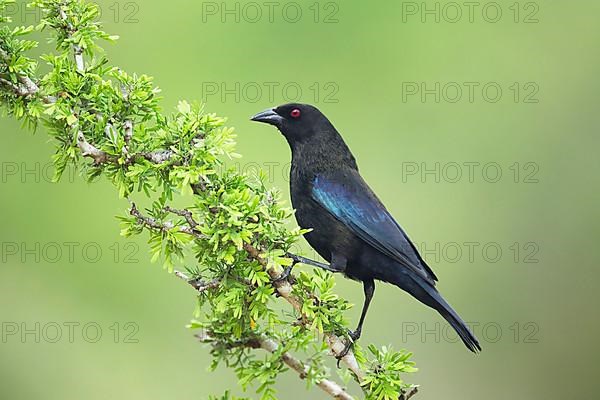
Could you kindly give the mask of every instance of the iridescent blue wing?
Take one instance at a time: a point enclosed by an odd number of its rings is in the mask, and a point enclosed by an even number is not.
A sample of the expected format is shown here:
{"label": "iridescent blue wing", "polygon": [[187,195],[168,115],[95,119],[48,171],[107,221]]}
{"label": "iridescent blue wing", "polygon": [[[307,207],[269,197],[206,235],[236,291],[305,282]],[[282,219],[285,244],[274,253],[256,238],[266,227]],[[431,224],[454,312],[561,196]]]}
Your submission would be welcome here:
{"label": "iridescent blue wing", "polygon": [[421,257],[416,248],[399,225],[364,181],[357,171],[351,171],[332,178],[318,175],[313,182],[312,193],[313,199],[360,238],[379,251],[398,262],[433,284],[438,279]]}

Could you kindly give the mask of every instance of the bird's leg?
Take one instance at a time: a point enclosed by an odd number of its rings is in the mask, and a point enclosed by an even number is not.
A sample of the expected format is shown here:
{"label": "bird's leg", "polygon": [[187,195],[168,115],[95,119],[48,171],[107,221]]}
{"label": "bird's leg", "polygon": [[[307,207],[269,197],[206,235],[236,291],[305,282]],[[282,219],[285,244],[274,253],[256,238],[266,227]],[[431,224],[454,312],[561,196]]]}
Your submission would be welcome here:
{"label": "bird's leg", "polygon": [[296,264],[300,263],[313,266],[333,273],[337,272],[341,272],[345,271],[347,261],[345,257],[332,254],[332,261],[330,265],[309,259],[304,257],[289,253],[287,253],[287,257],[291,258],[293,262],[291,266],[287,267],[280,277],[275,280],[277,282],[287,280]]}
{"label": "bird's leg", "polygon": [[347,355],[349,351],[355,342],[361,337],[363,324],[370,304],[374,294],[375,288],[375,284],[373,279],[363,281],[364,292],[365,298],[358,326],[355,331],[349,331],[348,335],[350,339],[346,345],[343,351],[336,357],[338,360],[338,366],[339,368],[339,363],[343,357]]}

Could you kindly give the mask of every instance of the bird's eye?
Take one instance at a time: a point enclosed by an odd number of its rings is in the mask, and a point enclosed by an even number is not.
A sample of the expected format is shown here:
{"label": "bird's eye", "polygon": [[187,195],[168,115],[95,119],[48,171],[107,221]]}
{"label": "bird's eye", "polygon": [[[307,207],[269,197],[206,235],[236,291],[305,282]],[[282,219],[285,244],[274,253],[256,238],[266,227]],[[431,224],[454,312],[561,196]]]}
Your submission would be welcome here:
{"label": "bird's eye", "polygon": [[301,115],[301,111],[298,109],[293,109],[290,113],[290,115],[291,117],[296,119],[300,117]]}

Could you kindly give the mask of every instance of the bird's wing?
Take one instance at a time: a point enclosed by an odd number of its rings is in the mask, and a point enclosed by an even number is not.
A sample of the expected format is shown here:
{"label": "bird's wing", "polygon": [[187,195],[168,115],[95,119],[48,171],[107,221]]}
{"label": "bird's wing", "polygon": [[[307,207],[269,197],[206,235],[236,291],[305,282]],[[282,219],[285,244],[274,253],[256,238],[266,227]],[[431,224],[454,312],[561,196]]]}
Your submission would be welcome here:
{"label": "bird's wing", "polygon": [[350,171],[331,178],[319,174],[314,178],[311,196],[314,200],[359,237],[373,247],[430,282],[434,285],[437,278],[421,257],[416,248],[399,225],[356,171]]}

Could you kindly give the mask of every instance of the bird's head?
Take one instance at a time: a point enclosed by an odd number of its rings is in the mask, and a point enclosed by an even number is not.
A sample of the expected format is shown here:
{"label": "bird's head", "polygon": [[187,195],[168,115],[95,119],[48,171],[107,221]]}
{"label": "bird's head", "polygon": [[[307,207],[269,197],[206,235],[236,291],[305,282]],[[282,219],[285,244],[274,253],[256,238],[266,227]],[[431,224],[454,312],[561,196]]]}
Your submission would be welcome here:
{"label": "bird's head", "polygon": [[266,123],[277,127],[291,144],[304,141],[332,127],[328,120],[316,107],[307,104],[292,103],[266,110],[252,117],[251,121]]}
{"label": "bird's head", "polygon": [[304,155],[298,159],[312,156],[312,160],[327,159],[330,166],[338,168],[342,165],[358,170],[354,157],[339,133],[323,113],[312,105],[296,103],[290,103],[271,109],[266,110],[254,116],[250,120],[273,125],[279,129],[289,143],[293,154],[299,152]]}

